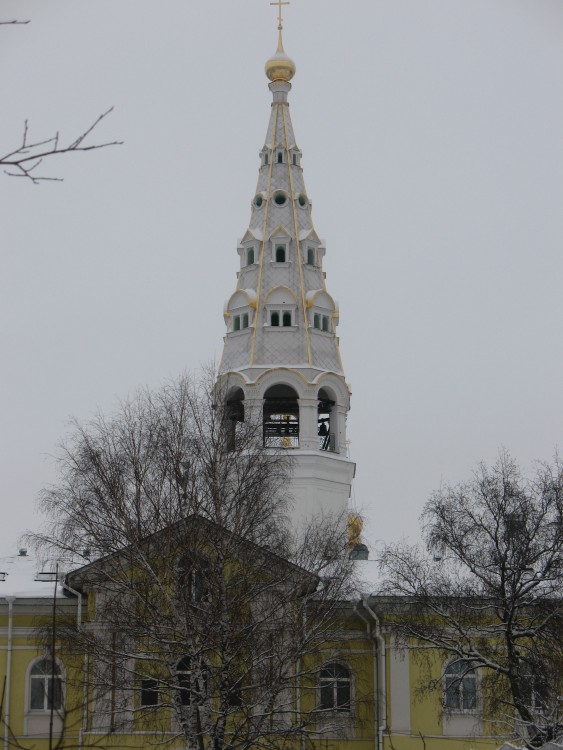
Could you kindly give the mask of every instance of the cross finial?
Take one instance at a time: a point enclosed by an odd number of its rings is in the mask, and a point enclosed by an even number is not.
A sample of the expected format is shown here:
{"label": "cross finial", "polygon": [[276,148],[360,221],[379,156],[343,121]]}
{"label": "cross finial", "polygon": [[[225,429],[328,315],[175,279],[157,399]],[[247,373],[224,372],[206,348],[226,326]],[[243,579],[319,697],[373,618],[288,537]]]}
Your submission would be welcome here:
{"label": "cross finial", "polygon": [[278,6],[278,29],[281,33],[283,27],[282,8],[283,5],[288,5],[291,3],[287,0],[285,1],[279,0],[275,2],[270,2],[270,6]]}

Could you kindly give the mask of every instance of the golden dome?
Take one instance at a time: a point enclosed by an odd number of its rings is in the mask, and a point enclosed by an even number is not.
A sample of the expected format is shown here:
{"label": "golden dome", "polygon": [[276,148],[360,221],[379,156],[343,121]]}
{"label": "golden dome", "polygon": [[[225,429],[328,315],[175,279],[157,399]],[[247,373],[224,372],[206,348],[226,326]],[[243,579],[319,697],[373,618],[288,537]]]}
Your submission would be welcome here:
{"label": "golden dome", "polygon": [[283,48],[281,30],[279,36],[278,47],[275,54],[266,62],[265,67],[266,76],[272,81],[285,81],[289,82],[295,74],[296,70],[295,62],[288,57]]}
{"label": "golden dome", "polygon": [[348,538],[350,547],[354,547],[356,545],[361,543],[361,533],[363,529],[363,519],[357,513],[350,513],[348,516]]}

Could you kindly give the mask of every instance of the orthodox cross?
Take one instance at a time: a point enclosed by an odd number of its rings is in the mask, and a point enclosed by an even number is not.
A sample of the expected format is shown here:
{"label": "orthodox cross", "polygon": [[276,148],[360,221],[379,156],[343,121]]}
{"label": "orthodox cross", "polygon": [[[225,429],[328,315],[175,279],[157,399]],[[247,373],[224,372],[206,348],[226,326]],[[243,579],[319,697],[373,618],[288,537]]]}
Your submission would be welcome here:
{"label": "orthodox cross", "polygon": [[282,29],[282,21],[283,23],[282,14],[282,6],[291,4],[287,1],[278,0],[275,2],[270,2],[270,6],[278,6],[278,30],[281,31]]}

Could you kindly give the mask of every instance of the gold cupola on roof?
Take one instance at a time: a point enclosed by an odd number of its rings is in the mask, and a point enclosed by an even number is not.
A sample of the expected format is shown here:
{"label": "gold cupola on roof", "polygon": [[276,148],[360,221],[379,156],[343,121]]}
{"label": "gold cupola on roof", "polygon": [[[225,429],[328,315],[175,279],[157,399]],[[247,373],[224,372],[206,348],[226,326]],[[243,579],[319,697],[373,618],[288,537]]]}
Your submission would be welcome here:
{"label": "gold cupola on roof", "polygon": [[294,76],[296,71],[296,67],[293,61],[285,52],[283,48],[281,29],[280,28],[278,46],[276,52],[265,64],[265,72],[270,81],[285,81],[289,82]]}
{"label": "gold cupola on roof", "polygon": [[278,6],[278,46],[276,52],[265,64],[265,73],[271,82],[280,81],[289,82],[295,74],[296,70],[295,62],[288,57],[283,48],[282,35],[283,24],[282,9],[282,5],[290,5],[287,0],[278,0],[269,4]]}

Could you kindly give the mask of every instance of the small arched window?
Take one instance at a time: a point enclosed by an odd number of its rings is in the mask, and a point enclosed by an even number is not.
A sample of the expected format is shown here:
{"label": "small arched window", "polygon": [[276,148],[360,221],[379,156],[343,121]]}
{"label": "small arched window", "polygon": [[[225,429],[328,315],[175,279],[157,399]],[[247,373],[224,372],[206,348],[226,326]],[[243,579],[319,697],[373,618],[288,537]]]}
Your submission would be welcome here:
{"label": "small arched window", "polygon": [[283,327],[288,327],[292,325],[291,312],[287,311],[284,311],[282,317]]}
{"label": "small arched window", "polygon": [[449,663],[446,667],[444,678],[444,704],[446,709],[453,710],[474,710],[477,706],[477,695],[476,674],[471,664],[468,660],[458,659]]}
{"label": "small arched window", "polygon": [[255,253],[254,248],[248,248],[247,251],[246,265],[253,265],[255,261]]}
{"label": "small arched window", "polygon": [[351,678],[350,671],[343,665],[334,662],[326,665],[320,670],[319,681],[320,694],[319,707],[324,710],[343,711],[350,711],[351,705]]}
{"label": "small arched window", "polygon": [[294,153],[292,158],[292,162],[294,166],[297,166],[297,154]]}
{"label": "small arched window", "polygon": [[62,680],[60,667],[49,658],[43,658],[34,664],[30,672],[30,700],[29,709],[35,711],[50,711],[51,709],[58,710],[62,709]]}
{"label": "small arched window", "polygon": [[271,311],[270,325],[274,327],[279,327],[280,323],[280,315],[278,311]]}
{"label": "small arched window", "polygon": [[278,245],[277,247],[276,245],[275,256],[276,262],[278,262],[282,263],[286,262],[286,247],[283,245]]}
{"label": "small arched window", "polygon": [[282,151],[278,151],[277,156],[277,160],[278,164],[284,163],[283,162],[283,153]]}
{"label": "small arched window", "polygon": [[314,248],[310,247],[308,247],[307,252],[307,264],[312,266],[316,265],[315,250]]}
{"label": "small arched window", "polygon": [[266,152],[264,155],[264,165],[268,165],[269,161],[268,155]]}

